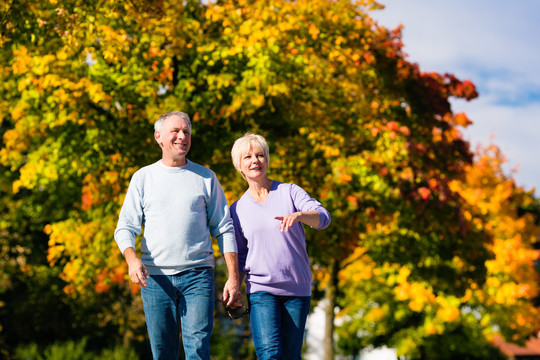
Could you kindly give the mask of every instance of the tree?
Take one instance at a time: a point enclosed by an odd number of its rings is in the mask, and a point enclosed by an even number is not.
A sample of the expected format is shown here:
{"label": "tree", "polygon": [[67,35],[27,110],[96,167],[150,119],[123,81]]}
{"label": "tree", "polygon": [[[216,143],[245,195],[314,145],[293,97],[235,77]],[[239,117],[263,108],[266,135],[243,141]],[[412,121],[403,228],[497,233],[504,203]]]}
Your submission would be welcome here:
{"label": "tree", "polygon": [[539,325],[538,315],[539,277],[537,262],[539,258],[540,222],[540,203],[532,191],[527,191],[522,187],[516,185],[512,177],[504,173],[502,166],[506,161],[498,146],[492,145],[484,149],[479,149],[477,161],[467,169],[467,176],[464,182],[455,182],[451,185],[466,199],[469,208],[465,214],[471,218],[476,227],[484,229],[490,234],[493,240],[488,246],[494,254],[494,258],[486,263],[487,272],[486,281],[483,286],[472,293],[472,298],[469,304],[475,309],[481,309],[485,314],[482,319],[484,327],[497,326],[500,330],[502,336],[509,341],[523,344],[528,337],[538,331]]}
{"label": "tree", "polygon": [[[424,324],[418,314],[438,299],[444,326],[440,337],[446,341],[458,301],[474,286],[483,287],[488,271],[484,263],[495,257],[489,232],[475,226],[469,206],[451,181],[462,179],[473,158],[467,143],[460,138],[459,127],[469,124],[465,114],[452,114],[449,97],[473,98],[477,95],[473,84],[448,74],[424,73],[403,54],[399,28],[393,32],[377,25],[367,13],[381,6],[373,1],[345,1],[224,0],[214,2],[133,0],[126,2],[69,0],[31,3],[13,1],[5,4],[12,16],[1,18],[1,60],[0,116],[2,127],[0,194],[10,207],[1,229],[5,235],[2,265],[10,276],[20,267],[15,260],[17,244],[25,238],[24,253],[33,252],[32,268],[48,274],[46,279],[63,287],[66,306],[79,305],[78,328],[98,328],[113,341],[135,342],[144,339],[144,325],[137,289],[130,287],[125,264],[111,236],[129,179],[138,168],[155,161],[160,155],[152,137],[152,123],[161,113],[178,108],[192,115],[194,131],[190,159],[211,167],[217,173],[230,201],[241,195],[245,185],[232,166],[229,154],[234,139],[249,130],[265,135],[271,147],[270,176],[276,180],[297,182],[332,211],[332,226],[324,232],[308,232],[309,251],[315,267],[317,285],[327,288],[328,315],[327,358],[333,358],[334,303],[354,321],[339,334],[353,353],[360,346],[403,343],[403,354],[430,347],[425,336],[407,337],[405,329],[421,335]],[[400,314],[358,341],[354,327],[359,313],[364,320],[382,314]],[[357,269],[371,269],[367,280],[349,287]],[[414,347],[410,341],[425,339]]]}
{"label": "tree", "polygon": [[[463,293],[451,293],[437,287],[432,283],[414,276],[414,267],[389,263],[382,267],[378,266],[365,248],[359,247],[349,259],[341,277],[343,289],[347,289],[343,302],[347,304],[343,312],[346,324],[340,331],[343,348],[350,353],[356,353],[363,347],[369,345],[384,345],[396,347],[399,354],[406,354],[410,357],[421,359],[452,359],[457,357],[471,359],[492,359],[498,356],[491,345],[494,332],[500,332],[507,341],[522,343],[538,329],[538,311],[536,299],[538,295],[538,273],[533,263],[538,259],[537,243],[539,236],[538,200],[532,194],[516,186],[513,180],[502,172],[501,165],[504,159],[498,149],[493,146],[478,153],[478,157],[473,164],[466,166],[466,176],[461,180],[452,180],[448,187],[463,197],[465,202],[462,208],[464,219],[479,232],[485,233],[488,237],[485,246],[493,255],[485,260],[485,281],[470,281]],[[454,268],[461,269],[471,266],[455,255],[452,259]],[[358,333],[365,334],[360,342],[355,338]]]}

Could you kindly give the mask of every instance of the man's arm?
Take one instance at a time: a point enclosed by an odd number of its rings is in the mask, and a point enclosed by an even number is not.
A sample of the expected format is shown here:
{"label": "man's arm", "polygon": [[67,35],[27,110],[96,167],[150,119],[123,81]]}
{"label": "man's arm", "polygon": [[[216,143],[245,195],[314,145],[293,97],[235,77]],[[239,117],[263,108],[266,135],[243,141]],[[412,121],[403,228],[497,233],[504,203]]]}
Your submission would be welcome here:
{"label": "man's arm", "polygon": [[233,252],[228,252],[224,254],[224,258],[227,266],[228,274],[228,279],[224,287],[223,294],[223,298],[224,304],[228,307],[234,308],[242,305],[241,301],[240,282],[240,278],[238,264],[238,254]]}
{"label": "man's arm", "polygon": [[132,282],[146,288],[146,281],[148,274],[145,267],[137,256],[135,249],[135,239],[141,233],[144,214],[140,192],[138,188],[138,184],[141,172],[136,172],[131,179],[119,216],[119,218],[114,235],[115,240],[128,265],[128,272]]}
{"label": "man's arm", "polygon": [[217,239],[218,245],[220,250],[223,254],[226,264],[228,272],[228,279],[225,284],[223,291],[223,296],[222,300],[227,307],[235,308],[241,305],[240,280],[238,264],[237,244],[235,238],[234,228],[226,198],[222,188],[216,176],[212,172],[211,183],[211,196],[210,203],[207,208],[207,216],[211,235]]}

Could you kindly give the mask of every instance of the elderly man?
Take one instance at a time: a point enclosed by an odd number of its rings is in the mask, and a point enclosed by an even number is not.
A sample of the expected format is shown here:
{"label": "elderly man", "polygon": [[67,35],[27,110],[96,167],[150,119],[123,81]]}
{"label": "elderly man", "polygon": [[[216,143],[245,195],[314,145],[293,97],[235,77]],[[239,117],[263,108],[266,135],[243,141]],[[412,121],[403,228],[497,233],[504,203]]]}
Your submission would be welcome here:
{"label": "elderly man", "polygon": [[[191,145],[191,125],[188,114],[176,111],[163,114],[156,122],[154,136],[162,151],[162,159],[140,169],[133,175],[120,213],[115,235],[115,239],[128,264],[130,279],[140,286],[149,337],[154,359],[178,359],[180,346],[180,328],[186,359],[210,359],[209,346],[213,323],[214,299],[214,260],[210,234],[217,239],[219,247],[226,261],[229,277],[223,289],[223,302],[230,307],[241,306],[237,251],[233,225],[224,193],[214,173],[207,168],[192,162],[186,158]],[[143,256],[139,259],[135,250],[135,239],[145,228],[140,248]]]}

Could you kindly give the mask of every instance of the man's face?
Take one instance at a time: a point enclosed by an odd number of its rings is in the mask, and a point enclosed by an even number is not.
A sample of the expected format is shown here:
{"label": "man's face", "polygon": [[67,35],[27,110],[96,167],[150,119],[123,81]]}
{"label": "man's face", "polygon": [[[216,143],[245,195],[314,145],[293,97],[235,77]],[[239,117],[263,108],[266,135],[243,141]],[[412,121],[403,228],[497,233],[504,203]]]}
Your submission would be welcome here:
{"label": "man's face", "polygon": [[191,131],[186,121],[178,116],[173,116],[166,119],[163,124],[161,131],[155,131],[155,139],[161,147],[163,151],[163,155],[164,159],[179,160],[183,160],[189,151],[191,144]]}

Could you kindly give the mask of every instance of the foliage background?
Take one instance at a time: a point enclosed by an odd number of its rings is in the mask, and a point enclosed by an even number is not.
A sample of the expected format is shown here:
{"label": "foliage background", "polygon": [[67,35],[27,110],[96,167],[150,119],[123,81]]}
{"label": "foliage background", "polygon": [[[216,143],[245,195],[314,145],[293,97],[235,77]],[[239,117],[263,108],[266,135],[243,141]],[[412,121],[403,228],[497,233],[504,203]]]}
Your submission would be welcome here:
{"label": "foliage background", "polygon": [[[0,212],[0,347],[5,357],[13,357],[18,346],[34,343],[43,347],[56,342],[84,339],[86,348],[125,346],[134,348],[142,359],[149,354],[138,288],[130,285],[123,260],[112,238],[123,197],[133,171],[160,158],[152,137],[152,122],[163,112],[179,109],[192,115],[194,131],[190,159],[216,171],[231,203],[246,187],[233,168],[228,155],[233,141],[248,130],[266,135],[271,147],[271,178],[296,183],[323,202],[332,214],[332,226],[324,232],[308,231],[308,249],[314,265],[314,301],[324,297],[328,305],[325,356],[332,359],[335,352],[356,356],[364,347],[386,345],[413,359],[492,358],[491,337],[498,332],[508,341],[522,342],[538,330],[537,269],[540,204],[532,192],[519,187],[501,169],[504,158],[495,145],[474,155],[459,131],[472,123],[465,114],[453,114],[448,99],[455,97],[471,100],[478,95],[473,83],[450,74],[425,73],[404,56],[400,28],[391,31],[375,23],[368,14],[381,6],[373,1],[184,1],[16,1],[1,1],[0,95]],[[218,310],[212,348],[216,358],[253,358],[247,323],[231,328]],[[334,330],[335,308],[343,324]],[[224,276],[218,260],[218,285]]]}

